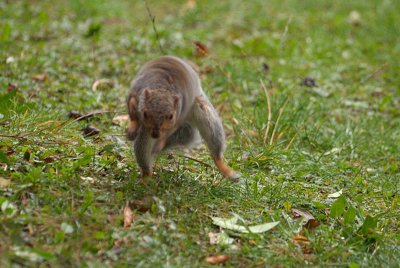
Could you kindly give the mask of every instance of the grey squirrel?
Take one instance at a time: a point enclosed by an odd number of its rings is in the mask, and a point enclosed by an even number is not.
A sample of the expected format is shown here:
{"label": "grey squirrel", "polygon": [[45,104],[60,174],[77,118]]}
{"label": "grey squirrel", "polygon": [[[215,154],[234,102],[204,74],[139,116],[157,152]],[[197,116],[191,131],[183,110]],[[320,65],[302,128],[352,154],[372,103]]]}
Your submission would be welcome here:
{"label": "grey squirrel", "polygon": [[137,162],[141,170],[141,178],[152,176],[152,168],[154,157],[162,151],[179,146],[189,146],[198,139],[199,133],[205,141],[215,163],[222,175],[235,180],[239,178],[239,174],[230,168],[223,160],[223,153],[225,149],[225,135],[222,123],[216,111],[202,89],[199,77],[192,64],[174,56],[164,56],[146,63],[141,67],[136,77],[132,83],[130,93],[127,99],[127,105],[129,117],[129,122],[126,134],[128,139],[134,142],[134,150]]}

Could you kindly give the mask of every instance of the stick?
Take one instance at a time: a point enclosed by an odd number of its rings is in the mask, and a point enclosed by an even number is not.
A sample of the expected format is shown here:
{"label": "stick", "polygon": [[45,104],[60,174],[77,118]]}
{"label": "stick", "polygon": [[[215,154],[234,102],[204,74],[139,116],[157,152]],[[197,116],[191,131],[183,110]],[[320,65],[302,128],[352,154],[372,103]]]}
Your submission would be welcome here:
{"label": "stick", "polygon": [[165,53],[161,44],[159,34],[156,27],[155,20],[155,16],[153,16],[149,7],[148,4],[147,0],[144,0],[145,6],[149,17],[152,23],[153,30],[156,36],[157,41],[159,46],[160,51],[162,54],[166,54]]}
{"label": "stick", "polygon": [[179,154],[174,154],[179,157],[183,157],[194,161],[204,165],[205,166],[211,168],[211,165],[208,164],[202,161],[187,155]]}

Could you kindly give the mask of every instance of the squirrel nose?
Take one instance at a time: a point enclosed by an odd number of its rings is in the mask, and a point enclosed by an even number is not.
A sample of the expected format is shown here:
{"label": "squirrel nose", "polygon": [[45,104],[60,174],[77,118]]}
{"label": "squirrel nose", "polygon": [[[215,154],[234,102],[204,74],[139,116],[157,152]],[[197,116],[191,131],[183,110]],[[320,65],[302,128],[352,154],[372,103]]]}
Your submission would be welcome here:
{"label": "squirrel nose", "polygon": [[153,129],[151,133],[152,138],[156,139],[159,138],[160,135],[159,130]]}

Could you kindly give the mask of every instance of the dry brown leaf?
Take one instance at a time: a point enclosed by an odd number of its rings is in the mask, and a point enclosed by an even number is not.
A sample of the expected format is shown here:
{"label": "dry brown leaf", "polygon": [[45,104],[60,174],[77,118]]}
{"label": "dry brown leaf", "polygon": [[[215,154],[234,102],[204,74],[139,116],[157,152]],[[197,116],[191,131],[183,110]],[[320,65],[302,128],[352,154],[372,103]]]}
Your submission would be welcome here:
{"label": "dry brown leaf", "polygon": [[9,186],[11,184],[11,180],[2,178],[1,176],[0,178],[0,188],[5,188]]}
{"label": "dry brown leaf", "polygon": [[92,90],[95,91],[99,88],[99,89],[102,88],[112,88],[114,84],[110,79],[99,79],[95,81],[92,86]]}
{"label": "dry brown leaf", "polygon": [[229,256],[225,255],[218,255],[214,256],[210,256],[205,258],[206,262],[212,265],[222,264],[226,262],[229,258]]}
{"label": "dry brown leaf", "polygon": [[315,227],[319,226],[319,222],[316,220],[312,214],[306,211],[300,210],[301,209],[292,208],[291,210],[295,219],[301,217],[303,217],[305,220],[304,226],[309,229],[315,228]]}
{"label": "dry brown leaf", "polygon": [[208,49],[204,44],[199,41],[196,41],[192,43],[195,45],[195,56],[200,57],[204,57],[208,55],[209,51]]}
{"label": "dry brown leaf", "polygon": [[302,235],[298,234],[293,239],[293,243],[298,245],[300,246],[302,251],[304,255],[308,255],[314,252],[314,249],[310,246],[310,242],[308,238]]}
{"label": "dry brown leaf", "polygon": [[112,119],[112,123],[115,125],[122,126],[127,126],[129,120],[129,116],[126,114],[127,115],[122,115],[116,116]]}
{"label": "dry brown leaf", "polygon": [[32,78],[34,81],[38,81],[43,82],[48,80],[48,75],[46,74],[35,74],[37,75],[33,75]]}
{"label": "dry brown leaf", "polygon": [[47,163],[51,163],[59,160],[60,158],[58,156],[54,155],[50,156],[49,156],[43,159],[44,162]]}
{"label": "dry brown leaf", "polygon": [[302,235],[299,234],[295,236],[293,240],[295,244],[296,243],[300,243],[307,242],[307,243],[309,242],[308,238]]}
{"label": "dry brown leaf", "polygon": [[124,221],[123,226],[125,228],[129,228],[131,225],[134,219],[134,214],[129,204],[129,202],[127,202],[123,210]]}

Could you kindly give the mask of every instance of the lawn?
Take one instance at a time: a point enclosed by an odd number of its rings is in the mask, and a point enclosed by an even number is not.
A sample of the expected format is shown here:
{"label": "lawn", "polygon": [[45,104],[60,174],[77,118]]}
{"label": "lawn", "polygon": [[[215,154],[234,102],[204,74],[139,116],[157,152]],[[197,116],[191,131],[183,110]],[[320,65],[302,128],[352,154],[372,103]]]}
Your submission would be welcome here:
{"label": "lawn", "polygon": [[[301,1],[292,0],[212,1],[147,1],[109,1],[81,0],[61,1],[0,1],[0,267],[196,267],[211,266],[210,256],[221,256],[220,264],[229,267],[291,267],[295,266],[336,267],[399,267],[400,259],[400,15],[400,2],[395,0]],[[139,171],[130,145],[124,136],[124,124],[112,122],[116,116],[126,114],[125,100],[132,78],[143,63],[164,54],[171,54],[190,60],[199,66],[203,86],[223,120],[228,142],[225,156],[229,165],[242,174],[240,182],[234,183],[221,177],[204,146],[192,151],[174,151],[158,156],[154,178],[145,184],[137,182]],[[228,219],[234,217],[242,227],[280,221],[278,225],[266,232],[244,232],[231,226],[217,227],[214,217]],[[125,226],[126,211],[132,211],[132,222]]]}

